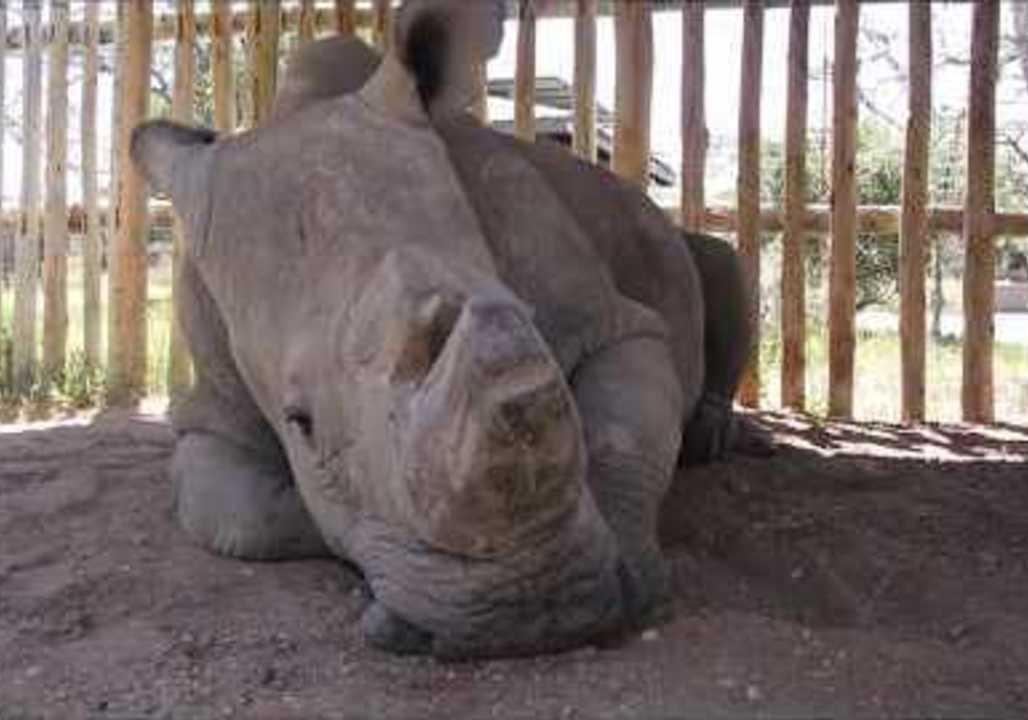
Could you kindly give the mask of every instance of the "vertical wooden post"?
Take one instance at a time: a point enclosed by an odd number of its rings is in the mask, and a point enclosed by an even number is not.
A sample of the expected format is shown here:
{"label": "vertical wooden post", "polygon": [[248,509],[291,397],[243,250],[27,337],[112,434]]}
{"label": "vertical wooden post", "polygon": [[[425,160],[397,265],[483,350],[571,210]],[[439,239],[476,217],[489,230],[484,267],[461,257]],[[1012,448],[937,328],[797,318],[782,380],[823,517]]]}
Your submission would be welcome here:
{"label": "vertical wooden post", "polygon": [[335,0],[335,8],[336,28],[338,33],[344,35],[354,35],[357,29],[356,8],[356,0]]}
{"label": "vertical wooden post", "polygon": [[86,222],[83,240],[83,302],[84,354],[87,365],[92,369],[100,366],[100,339],[101,327],[100,304],[101,282],[101,259],[97,171],[97,104],[99,57],[99,3],[91,2],[85,5],[85,46],[84,73],[81,89],[81,179]]}
{"label": "vertical wooden post", "polygon": [[781,370],[781,400],[783,406],[800,410],[805,408],[806,342],[806,323],[805,300],[806,294],[804,221],[806,213],[807,175],[806,159],[808,104],[809,26],[810,10],[809,0],[793,0],[790,21],[785,152],[784,221],[781,298],[782,365]]}
{"label": "vertical wooden post", "polygon": [[963,293],[964,329],[962,399],[962,417],[967,422],[988,423],[993,421],[994,409],[993,373],[995,252],[994,239],[990,225],[994,210],[995,130],[996,87],[998,68],[999,0],[979,0],[973,8],[966,184],[963,237],[965,248],[965,263]]}
{"label": "vertical wooden post", "polygon": [[472,114],[483,124],[489,124],[488,97],[488,86],[487,63],[484,61],[477,61],[473,64],[474,80],[478,93],[474,99],[471,109]]}
{"label": "vertical wooden post", "polygon": [[926,252],[928,245],[927,205],[932,96],[932,38],[931,3],[917,2],[908,5],[909,29],[909,80],[908,101],[909,111],[906,132],[900,241],[900,341],[902,376],[902,393],[901,414],[904,422],[923,421],[925,416],[925,361],[926,345],[925,290]]}
{"label": "vertical wooden post", "polygon": [[515,135],[522,140],[533,142],[536,134],[535,119],[536,49],[536,15],[535,0],[519,0],[519,14],[515,76]]}
{"label": "vertical wooden post", "polygon": [[121,112],[124,84],[126,42],[125,19],[125,3],[119,1],[116,5],[116,29],[114,67],[113,72],[114,79],[111,126],[110,184],[108,190],[108,218],[105,236],[108,284],[107,293],[107,357],[110,358],[117,350],[116,345],[118,338],[114,332],[116,304],[113,279],[117,273],[118,255],[116,251],[116,233],[119,225],[122,175],[121,170],[121,149],[119,144],[123,125]]}
{"label": "vertical wooden post", "polygon": [[252,126],[258,126],[270,115],[276,93],[280,28],[280,0],[255,0],[253,11],[253,34],[251,40],[251,59],[252,103],[253,108]]}
{"label": "vertical wooden post", "polygon": [[213,0],[212,43],[212,71],[214,118],[215,128],[220,132],[232,132],[236,125],[236,112],[234,98],[233,67],[232,60],[233,52],[232,11],[231,0]]}
{"label": "vertical wooden post", "polygon": [[43,281],[44,289],[43,368],[43,380],[49,383],[62,373],[66,362],[68,324],[67,287],[68,218],[66,173],[68,136],[68,49],[69,15],[68,0],[50,0],[50,24],[53,29],[52,41],[49,48],[47,93],[48,97],[46,119],[47,142],[46,203],[45,217]]}
{"label": "vertical wooden post", "polygon": [[[0,227],[0,327],[3,326],[4,309],[3,294],[8,277],[7,259],[8,255],[9,239],[4,229]],[[5,123],[0,121],[0,213],[4,211],[3,193],[5,170],[4,161]],[[6,107],[5,102],[6,94],[5,90],[6,80],[6,42],[0,44],[0,108]],[[0,0],[0,37],[7,38],[7,0]]]}
{"label": "vertical wooden post", "polygon": [[705,221],[705,167],[708,139],[705,115],[705,3],[701,0],[685,4],[682,10],[683,24],[682,97],[682,226],[688,232],[702,232]]}
{"label": "vertical wooden post", "polygon": [[152,0],[128,0],[124,6],[125,50],[121,58],[124,64],[121,104],[122,123],[118,139],[121,172],[119,213],[114,252],[118,257],[112,280],[113,322],[110,329],[113,341],[108,358],[109,374],[108,401],[115,406],[135,403],[145,392],[147,336],[146,317],[146,234],[147,216],[145,183],[129,157],[131,135],[133,128],[146,118],[148,109],[153,23]]}
{"label": "vertical wooden post", "polygon": [[392,0],[373,0],[372,31],[373,45],[384,53],[388,50],[392,43]]}
{"label": "vertical wooden post", "polygon": [[579,157],[588,162],[597,162],[596,126],[597,38],[596,16],[597,10],[597,0],[577,0],[575,22],[575,57],[574,80],[575,93],[573,151]]}
{"label": "vertical wooden post", "polygon": [[857,72],[856,50],[859,21],[859,4],[857,0],[838,0],[835,21],[835,60],[833,97],[832,190],[831,227],[832,231],[829,300],[829,416],[852,417],[855,344],[855,263],[857,190],[855,177],[857,112],[856,78]]}
{"label": "vertical wooden post", "polygon": [[[194,87],[195,75],[196,24],[194,0],[178,0],[175,54],[175,70],[172,103],[172,118],[186,125],[193,122]],[[185,246],[184,229],[177,217],[173,229],[173,272],[171,325],[168,372],[167,382],[170,396],[174,398],[181,396],[190,386],[191,372],[189,353],[178,319],[178,300],[180,269]]]}
{"label": "vertical wooden post", "polygon": [[25,33],[23,67],[23,148],[21,198],[22,220],[16,250],[16,279],[13,322],[13,375],[15,391],[23,395],[30,390],[36,375],[36,339],[37,277],[39,265],[40,221],[40,177],[42,90],[42,66],[40,28],[41,21],[40,0],[22,0],[24,29]]}
{"label": "vertical wooden post", "polygon": [[305,44],[314,40],[316,33],[316,13],[315,0],[301,0],[298,34],[301,45]]}
{"label": "vertical wooden post", "polygon": [[615,116],[615,133],[612,166],[614,172],[644,187],[648,185],[649,171],[651,110],[653,83],[653,32],[650,4],[629,0],[617,0],[615,7],[616,71]]}
{"label": "vertical wooden post", "polygon": [[744,371],[738,394],[740,403],[748,407],[758,407],[760,392],[759,363],[760,339],[760,254],[761,250],[760,213],[760,137],[764,8],[762,0],[744,0],[744,28],[739,113],[739,149],[737,191],[737,203],[739,218],[737,245],[748,291],[749,310],[747,314],[753,337],[750,358]]}

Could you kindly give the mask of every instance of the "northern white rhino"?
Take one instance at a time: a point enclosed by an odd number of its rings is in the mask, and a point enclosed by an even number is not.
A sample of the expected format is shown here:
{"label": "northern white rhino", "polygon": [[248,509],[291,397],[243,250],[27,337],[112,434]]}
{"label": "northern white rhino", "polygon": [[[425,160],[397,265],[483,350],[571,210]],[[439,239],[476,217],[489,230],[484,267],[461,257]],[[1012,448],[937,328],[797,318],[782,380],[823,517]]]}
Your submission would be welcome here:
{"label": "northern white rhino", "polygon": [[462,657],[551,651],[654,621],[668,605],[666,572],[656,535],[656,515],[685,448],[696,460],[720,457],[730,440],[731,398],[750,344],[739,271],[732,251],[714,239],[682,236],[640,190],[552,145],[522,143],[481,126],[462,112],[474,92],[469,63],[496,52],[502,28],[502,2],[409,0],[397,16],[395,49],[382,60],[357,40],[332,39],[308,46],[293,63],[271,122],[228,138],[164,122],[145,123],[133,135],[133,158],[157,190],[169,193],[188,233],[178,312],[195,360],[196,388],[173,412],[179,438],[172,465],[178,520],[199,542],[220,553],[246,558],[290,558],[333,554],[359,567],[374,598],[362,620],[370,641],[392,650]]}

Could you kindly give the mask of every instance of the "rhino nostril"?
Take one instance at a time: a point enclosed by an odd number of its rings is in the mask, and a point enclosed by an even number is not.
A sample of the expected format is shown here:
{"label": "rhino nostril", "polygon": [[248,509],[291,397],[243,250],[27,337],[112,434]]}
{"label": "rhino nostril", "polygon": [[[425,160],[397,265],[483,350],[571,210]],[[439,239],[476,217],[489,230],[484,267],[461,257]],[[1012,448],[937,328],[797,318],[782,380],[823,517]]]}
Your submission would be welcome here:
{"label": "rhino nostril", "polygon": [[306,409],[296,406],[288,406],[285,410],[284,415],[286,424],[296,429],[302,434],[305,439],[309,440],[313,437],[314,429],[314,423],[312,415]]}
{"label": "rhino nostril", "polygon": [[400,335],[391,364],[390,377],[395,380],[419,380],[425,376],[442,353],[460,315],[460,303],[437,292],[417,304],[412,313],[396,328]]}
{"label": "rhino nostril", "polygon": [[460,306],[440,295],[435,294],[420,307],[418,320],[423,336],[427,367],[431,367],[441,354],[457,322],[460,311]]}

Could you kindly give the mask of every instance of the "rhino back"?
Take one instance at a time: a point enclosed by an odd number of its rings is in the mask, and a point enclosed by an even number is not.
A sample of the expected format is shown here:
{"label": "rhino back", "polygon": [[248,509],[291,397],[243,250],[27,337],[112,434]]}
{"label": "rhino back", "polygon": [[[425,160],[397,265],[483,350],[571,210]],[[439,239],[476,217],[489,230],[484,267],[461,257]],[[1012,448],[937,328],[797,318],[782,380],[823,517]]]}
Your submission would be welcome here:
{"label": "rhino back", "polygon": [[[590,243],[590,253],[611,281],[617,293],[657,313],[666,326],[690,409],[702,384],[704,371],[702,345],[704,326],[702,287],[693,258],[674,227],[643,193],[606,170],[578,160],[561,146],[544,140],[529,144],[482,126],[467,116],[440,125],[439,129],[450,150],[451,157],[473,202],[487,192],[480,182],[481,168],[491,156],[515,156],[534,167],[537,182],[568,211]],[[544,241],[550,245],[565,243],[568,238],[550,237]],[[554,267],[551,272],[559,273],[573,270]]]}

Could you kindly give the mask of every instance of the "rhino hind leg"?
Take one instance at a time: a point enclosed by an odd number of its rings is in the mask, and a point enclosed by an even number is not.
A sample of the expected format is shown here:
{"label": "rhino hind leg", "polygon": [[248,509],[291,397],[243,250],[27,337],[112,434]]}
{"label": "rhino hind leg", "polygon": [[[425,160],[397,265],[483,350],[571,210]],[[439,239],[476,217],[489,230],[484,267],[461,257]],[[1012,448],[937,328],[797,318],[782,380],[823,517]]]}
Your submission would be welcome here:
{"label": "rhino hind leg", "polygon": [[751,320],[747,317],[748,295],[739,256],[728,243],[713,237],[689,233],[682,233],[695,261],[702,284],[705,310],[704,331],[705,378],[703,396],[687,425],[684,437],[682,459],[686,466],[723,459],[731,451],[757,456],[765,456],[774,452],[770,434],[753,421],[735,414],[732,403],[752,349],[754,334]]}
{"label": "rhino hind leg", "polygon": [[201,545],[219,554],[246,559],[270,560],[329,556],[329,552],[303,503],[286,467],[270,465],[215,434],[188,433],[179,439],[172,462],[175,508],[180,524]]}
{"label": "rhino hind leg", "polygon": [[616,537],[620,550],[625,597],[630,621],[643,625],[659,620],[668,607],[669,593],[667,571],[657,538],[656,525],[660,505],[669,487],[680,449],[683,394],[671,354],[665,342],[652,336],[625,340],[586,360],[574,373],[573,386],[582,421],[588,455],[588,484],[599,510]]}

